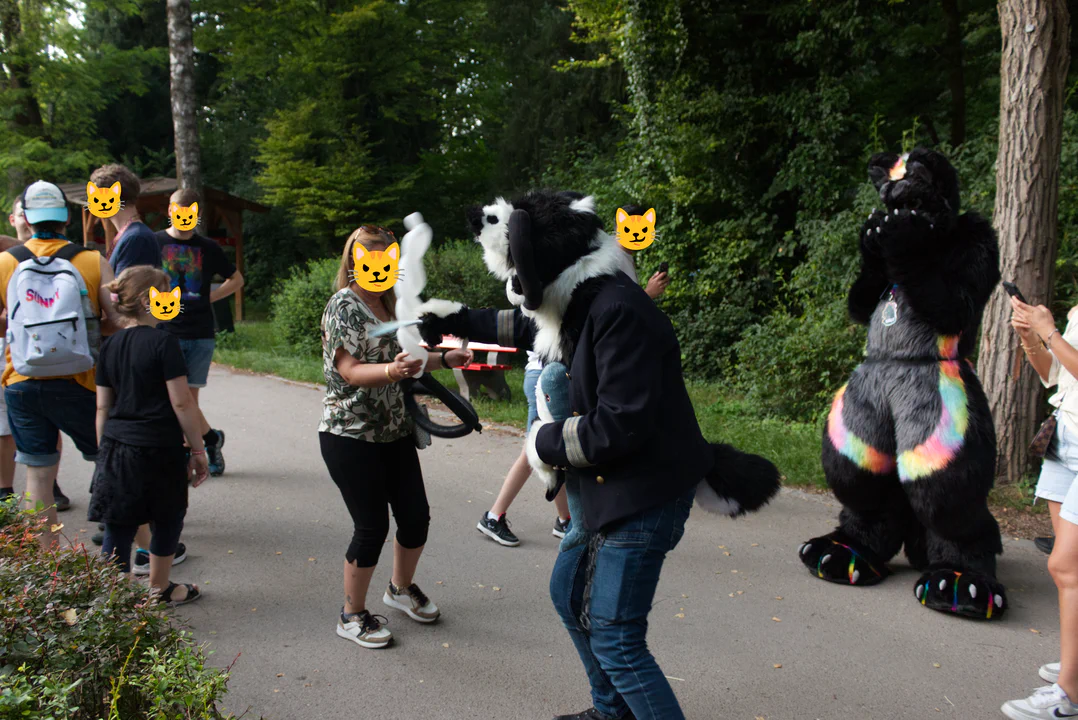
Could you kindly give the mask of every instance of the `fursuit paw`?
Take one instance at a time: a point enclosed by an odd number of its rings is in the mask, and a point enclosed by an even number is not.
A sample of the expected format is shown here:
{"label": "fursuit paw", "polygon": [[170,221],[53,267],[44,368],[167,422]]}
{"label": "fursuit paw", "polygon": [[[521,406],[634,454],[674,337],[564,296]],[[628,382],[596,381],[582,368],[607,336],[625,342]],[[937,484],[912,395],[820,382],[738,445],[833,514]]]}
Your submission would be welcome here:
{"label": "fursuit paw", "polygon": [[419,328],[420,337],[432,348],[442,343],[443,335],[453,335],[457,337],[467,337],[467,307],[461,303],[436,299],[432,299],[420,304],[414,309],[414,313],[422,322]]}
{"label": "fursuit paw", "polygon": [[895,209],[874,215],[866,224],[866,242],[871,242],[878,246],[885,258],[904,257],[931,247],[938,242],[940,233],[934,219],[917,210],[903,209]]}
{"label": "fursuit paw", "polygon": [[1008,605],[1004,586],[991,576],[973,571],[964,572],[948,569],[934,569],[926,572],[919,578],[914,589],[915,596],[922,605],[937,611],[975,619],[999,619],[1004,613]]}
{"label": "fursuit paw", "polygon": [[812,539],[800,546],[799,557],[814,576],[832,582],[850,585],[865,586],[877,584],[891,573],[884,563],[871,559],[871,553],[854,547],[848,540],[834,537],[829,535]]}
{"label": "fursuit paw", "polygon": [[545,487],[548,491],[553,490],[557,485],[558,480],[555,468],[542,461],[538,454],[536,443],[538,432],[547,423],[541,422],[534,422],[529,432],[526,443],[526,452],[529,463],[533,471],[544,483]]}

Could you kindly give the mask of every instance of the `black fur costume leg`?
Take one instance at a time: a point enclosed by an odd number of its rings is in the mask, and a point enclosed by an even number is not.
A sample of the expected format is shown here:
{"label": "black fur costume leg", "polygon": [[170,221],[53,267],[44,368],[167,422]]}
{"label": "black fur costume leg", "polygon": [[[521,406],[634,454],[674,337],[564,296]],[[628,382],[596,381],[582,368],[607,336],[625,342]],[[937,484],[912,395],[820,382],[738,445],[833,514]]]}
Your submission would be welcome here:
{"label": "black fur costume leg", "polygon": [[[901,549],[911,515],[908,501],[900,485],[896,471],[894,426],[887,404],[878,366],[864,364],[855,371],[847,386],[836,395],[823,435],[822,462],[829,486],[843,506],[838,529],[829,535],[812,539],[801,546],[800,556],[805,565],[819,578],[842,584],[871,585],[882,581],[890,573],[885,563]],[[849,429],[856,427],[862,436],[854,436]]]}

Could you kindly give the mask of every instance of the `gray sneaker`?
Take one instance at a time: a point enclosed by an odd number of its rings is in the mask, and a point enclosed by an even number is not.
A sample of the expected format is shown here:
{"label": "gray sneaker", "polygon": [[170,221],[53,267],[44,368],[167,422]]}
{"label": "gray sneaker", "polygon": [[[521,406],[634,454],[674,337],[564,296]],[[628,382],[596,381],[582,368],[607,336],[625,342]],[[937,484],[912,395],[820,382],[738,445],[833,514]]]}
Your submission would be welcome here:
{"label": "gray sneaker", "polygon": [[1073,704],[1065,691],[1057,683],[1050,686],[1040,688],[1027,698],[1019,700],[1014,700],[1004,703],[1001,708],[1003,714],[1012,720],[1056,720],[1062,718],[1078,718],[1078,705]]}
{"label": "gray sneaker", "polygon": [[1056,683],[1058,680],[1061,668],[1061,663],[1057,662],[1055,663],[1051,663],[1041,666],[1038,673],[1042,679],[1049,683]]}

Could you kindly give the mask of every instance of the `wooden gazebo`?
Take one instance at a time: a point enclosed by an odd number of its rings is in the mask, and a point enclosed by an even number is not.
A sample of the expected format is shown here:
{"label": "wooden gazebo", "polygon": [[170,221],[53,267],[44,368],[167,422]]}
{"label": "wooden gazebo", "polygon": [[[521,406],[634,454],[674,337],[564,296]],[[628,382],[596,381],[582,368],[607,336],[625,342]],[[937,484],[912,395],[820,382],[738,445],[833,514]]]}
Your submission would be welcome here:
{"label": "wooden gazebo", "polygon": [[[265,214],[270,208],[210,187],[203,187],[199,211],[199,233],[212,238],[222,246],[234,248],[236,269],[243,273],[243,210]],[[144,222],[156,231],[169,227],[168,211],[169,197],[179,187],[177,179],[161,177],[140,179],[141,190],[136,206]],[[111,254],[116,233],[112,223],[89,213],[85,182],[60,185],[68,200],[82,207],[83,244],[99,250],[107,256]],[[243,321],[243,288],[235,294],[236,320]]]}

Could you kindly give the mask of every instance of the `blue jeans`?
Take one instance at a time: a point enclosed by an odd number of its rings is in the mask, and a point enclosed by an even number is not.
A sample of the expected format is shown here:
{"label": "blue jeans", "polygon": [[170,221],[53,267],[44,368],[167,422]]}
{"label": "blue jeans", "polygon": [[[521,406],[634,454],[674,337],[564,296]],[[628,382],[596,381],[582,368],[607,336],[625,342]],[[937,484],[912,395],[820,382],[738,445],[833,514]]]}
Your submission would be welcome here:
{"label": "blue jeans", "polygon": [[537,407],[535,396],[538,380],[541,374],[540,370],[526,370],[524,378],[523,390],[528,407],[528,411],[526,429],[529,430],[534,422],[538,420]]}
{"label": "blue jeans", "polygon": [[3,389],[11,430],[16,446],[16,462],[29,466],[47,467],[58,464],[60,457],[57,447],[60,431],[69,435],[86,460],[94,461],[97,453],[96,418],[96,394],[72,380],[62,379],[49,380],[31,379],[11,384]]}
{"label": "blue jeans", "polygon": [[[694,487],[683,495],[665,504],[630,517],[603,533],[588,533],[588,542],[559,554],[551,577],[550,590],[555,607],[570,635],[588,675],[595,709],[612,718],[621,718],[631,711],[637,720],[685,720],[671,687],[646,644],[647,621],[665,557],[680,542],[696,491]],[[597,545],[587,605],[586,625],[580,621],[584,607],[589,553]]]}

